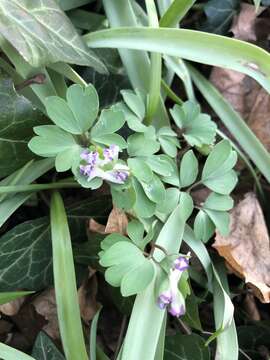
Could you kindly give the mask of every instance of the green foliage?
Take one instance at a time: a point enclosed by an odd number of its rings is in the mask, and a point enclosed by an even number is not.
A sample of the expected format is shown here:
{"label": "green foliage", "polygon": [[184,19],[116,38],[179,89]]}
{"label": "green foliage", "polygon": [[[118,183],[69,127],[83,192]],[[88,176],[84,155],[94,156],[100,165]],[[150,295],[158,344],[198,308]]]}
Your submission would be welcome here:
{"label": "green foliage", "polygon": [[45,333],[41,331],[38,335],[35,341],[32,353],[32,355],[35,359],[44,360],[64,360],[64,356],[62,354],[58,349],[53,342],[46,333]]}
{"label": "green foliage", "polygon": [[234,17],[237,13],[239,9],[240,5],[240,0],[210,0],[205,4],[204,9],[207,19],[201,26],[201,30],[222,35],[226,33],[229,29]]}
{"label": "green foliage", "polygon": [[182,132],[183,136],[189,145],[201,147],[204,145],[210,145],[214,143],[217,128],[215,122],[211,121],[210,116],[205,114],[201,114],[199,105],[197,105],[191,102],[186,102],[181,106],[175,105],[171,111],[171,114],[176,124]]}
{"label": "green foliage", "polygon": [[0,72],[0,105],[1,109],[0,118],[0,165],[1,177],[7,176],[22,166],[28,161],[34,157],[27,147],[27,143],[32,134],[32,127],[39,124],[42,124],[42,114],[36,109],[34,109],[30,101],[26,98],[18,94],[15,89],[11,78],[2,70]]}
{"label": "green foliage", "polygon": [[189,335],[185,335],[177,334],[179,335],[170,336],[166,337],[164,357],[165,360],[176,360],[182,358],[186,360],[210,360],[210,352],[208,347],[205,347],[205,343],[203,338],[198,335],[194,334]]}
{"label": "green foliage", "polygon": [[[89,52],[83,42],[70,22],[64,12],[62,12],[56,3],[49,0],[43,0],[41,3],[34,0],[11,1],[1,0],[0,5],[0,32],[32,66],[37,67],[50,63],[54,63],[60,61],[82,65],[92,66],[101,72],[106,72],[106,68],[93,52]],[[49,18],[47,9],[50,9]],[[23,6],[24,12],[20,11]],[[49,20],[49,26],[47,26]]]}

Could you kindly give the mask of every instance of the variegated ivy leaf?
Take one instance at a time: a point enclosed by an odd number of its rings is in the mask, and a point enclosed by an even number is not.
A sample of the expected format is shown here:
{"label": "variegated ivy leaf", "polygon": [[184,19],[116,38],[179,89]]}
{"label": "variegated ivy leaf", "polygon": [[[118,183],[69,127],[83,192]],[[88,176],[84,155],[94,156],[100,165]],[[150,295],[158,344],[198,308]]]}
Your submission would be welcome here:
{"label": "variegated ivy leaf", "polygon": [[190,101],[186,101],[182,106],[176,104],[170,112],[176,124],[180,129],[185,140],[192,146],[202,147],[204,145],[209,145],[214,143],[216,134],[217,126],[211,119],[209,115],[201,113],[199,105],[194,103]]}
{"label": "variegated ivy leaf", "polygon": [[107,71],[105,66],[92,51],[88,49],[68,18],[54,0],[0,0],[0,32],[16,49],[23,57],[28,62],[34,67],[38,67],[61,61],[74,64],[92,66],[98,71],[103,73]]}

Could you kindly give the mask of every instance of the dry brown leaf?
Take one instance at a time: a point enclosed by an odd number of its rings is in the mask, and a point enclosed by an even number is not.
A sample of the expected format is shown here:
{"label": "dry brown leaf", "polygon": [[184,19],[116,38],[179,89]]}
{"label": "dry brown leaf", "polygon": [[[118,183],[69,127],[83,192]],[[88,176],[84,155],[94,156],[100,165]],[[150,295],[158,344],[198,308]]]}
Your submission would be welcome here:
{"label": "dry brown leaf", "polygon": [[253,294],[248,293],[245,297],[244,301],[243,302],[243,306],[247,315],[248,315],[249,319],[253,320],[254,321],[259,321],[261,320],[261,316],[257,306],[256,304],[256,300],[253,295]]}
{"label": "dry brown leaf", "polygon": [[0,312],[8,316],[12,316],[16,315],[19,311],[26,297],[22,297],[20,298],[19,298],[9,302],[2,305],[0,305]]}
{"label": "dry brown leaf", "polygon": [[96,300],[97,290],[97,283],[96,274],[95,276],[96,271],[90,268],[89,269],[89,277],[83,281],[83,282],[78,291],[78,297],[81,315],[82,318],[86,324],[89,324],[90,320],[92,320],[94,316],[100,307]]}
{"label": "dry brown leaf", "polygon": [[235,208],[231,214],[230,229],[230,233],[228,237],[224,237],[217,233],[213,247],[215,247],[221,257],[223,256],[235,274],[245,279],[245,282],[254,290],[254,294],[263,302],[270,303],[270,260],[269,237],[262,210],[258,201],[254,193],[248,193],[245,197]]}
{"label": "dry brown leaf", "polygon": [[[241,73],[226,69],[223,69],[215,67],[212,71],[210,78],[211,81],[228,101],[232,106],[243,118],[259,139],[270,152],[270,96],[255,80]],[[234,34],[236,38],[248,41],[256,41],[256,23],[258,14],[255,13],[254,6],[246,4],[242,4],[242,9],[239,15],[235,19],[231,30]],[[259,14],[265,9],[261,6]]]}
{"label": "dry brown leaf", "polygon": [[233,33],[235,38],[240,39],[246,41],[256,41],[257,39],[255,29],[255,27],[257,16],[261,14],[265,8],[264,7],[260,7],[258,11],[256,12],[255,6],[244,3],[242,3],[241,8],[241,10],[238,16],[235,16],[231,29]]}
{"label": "dry brown leaf", "polygon": [[126,234],[126,230],[128,223],[128,219],[125,213],[125,212],[120,209],[119,209],[114,206],[108,218],[106,226],[100,224],[93,219],[90,219],[89,226],[90,231],[95,232],[102,234],[108,234],[112,233],[117,232],[117,233]]}
{"label": "dry brown leaf", "polygon": [[39,295],[32,303],[38,313],[44,317],[47,321],[48,322],[43,328],[44,331],[53,339],[59,339],[60,337],[58,322],[57,315],[57,309],[56,305],[55,292],[53,288],[46,290]]}

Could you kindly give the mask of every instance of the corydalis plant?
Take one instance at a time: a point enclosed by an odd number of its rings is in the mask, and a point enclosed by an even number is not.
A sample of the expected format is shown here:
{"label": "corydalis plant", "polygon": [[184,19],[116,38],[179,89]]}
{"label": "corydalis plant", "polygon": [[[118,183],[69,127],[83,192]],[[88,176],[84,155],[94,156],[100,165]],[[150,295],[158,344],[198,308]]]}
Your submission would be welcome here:
{"label": "corydalis plant", "polygon": [[174,261],[173,266],[169,271],[168,280],[169,285],[165,290],[161,292],[158,298],[158,306],[162,309],[168,309],[169,313],[174,316],[178,317],[184,315],[186,311],[185,302],[184,297],[180,291],[178,286],[182,275],[184,271],[188,269],[189,265],[189,261],[187,257],[180,256]]}
{"label": "corydalis plant", "polygon": [[89,182],[95,178],[99,178],[113,183],[120,184],[124,184],[127,179],[129,175],[129,167],[118,160],[119,152],[119,147],[116,145],[110,145],[110,147],[105,149],[92,147],[88,149],[84,149],[80,155],[82,160],[80,164],[80,170],[81,174],[85,176]]}

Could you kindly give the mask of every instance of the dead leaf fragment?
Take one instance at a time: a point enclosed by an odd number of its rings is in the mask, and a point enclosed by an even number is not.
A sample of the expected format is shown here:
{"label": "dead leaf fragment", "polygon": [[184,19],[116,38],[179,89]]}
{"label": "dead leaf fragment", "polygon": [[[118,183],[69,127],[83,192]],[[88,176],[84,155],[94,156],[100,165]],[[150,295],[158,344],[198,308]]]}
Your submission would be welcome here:
{"label": "dead leaf fragment", "polygon": [[47,323],[43,328],[44,331],[53,339],[59,339],[60,337],[57,315],[57,311],[55,295],[55,290],[52,288],[46,290],[39,295],[32,303],[38,313],[44,317],[47,321]]}
{"label": "dead leaf fragment", "polygon": [[96,300],[97,292],[97,283],[96,274],[95,276],[96,271],[90,268],[89,269],[89,274],[88,278],[84,280],[78,291],[78,297],[80,309],[81,316],[85,323],[87,324],[91,321],[98,310],[99,309],[99,305]]}
{"label": "dead leaf fragment", "polygon": [[108,234],[118,232],[116,233],[126,234],[126,230],[128,223],[128,219],[125,213],[125,212],[120,209],[119,209],[114,206],[108,218],[106,226],[100,224],[93,219],[90,219],[89,226],[90,231],[95,232],[102,234]]}
{"label": "dead leaf fragment", "polygon": [[235,38],[240,39],[246,41],[256,41],[257,39],[255,31],[255,27],[257,16],[258,16],[262,13],[265,8],[264,7],[260,7],[258,11],[256,12],[255,6],[244,3],[241,6],[241,10],[238,16],[235,16],[231,29],[233,33]]}
{"label": "dead leaf fragment", "polygon": [[2,305],[0,305],[0,312],[8,316],[12,316],[16,315],[19,311],[26,297],[21,297],[17,299],[16,299]]}
{"label": "dead leaf fragment", "polygon": [[260,205],[254,193],[248,193],[245,197],[235,208],[231,213],[230,230],[229,236],[223,237],[217,232],[214,245],[220,256],[224,257],[228,264],[237,275],[245,279],[245,282],[254,290],[254,294],[264,303],[270,302],[270,258],[269,239],[268,232]]}

